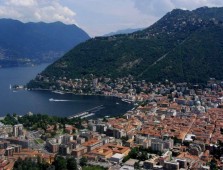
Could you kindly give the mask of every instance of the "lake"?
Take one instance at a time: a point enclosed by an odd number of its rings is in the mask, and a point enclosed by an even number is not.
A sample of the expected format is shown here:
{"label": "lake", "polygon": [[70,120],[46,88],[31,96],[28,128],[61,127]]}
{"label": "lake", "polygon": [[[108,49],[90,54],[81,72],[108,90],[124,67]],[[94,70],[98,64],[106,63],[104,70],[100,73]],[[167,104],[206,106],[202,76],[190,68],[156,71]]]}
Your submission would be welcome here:
{"label": "lake", "polygon": [[95,113],[95,116],[91,116],[93,117],[116,116],[124,113],[134,107],[133,106],[114,97],[94,96],[86,96],[70,94],[61,94],[55,93],[48,91],[30,91],[22,90],[14,91],[10,89],[10,84],[13,85],[17,84],[20,85],[24,85],[32,79],[39,73],[47,67],[47,64],[42,64],[42,65],[31,67],[2,68],[0,70],[0,116],[4,116],[8,113],[16,113],[20,115],[23,115],[29,112],[36,113],[46,114],[58,116],[68,116],[76,114],[98,106],[103,105],[103,108]]}

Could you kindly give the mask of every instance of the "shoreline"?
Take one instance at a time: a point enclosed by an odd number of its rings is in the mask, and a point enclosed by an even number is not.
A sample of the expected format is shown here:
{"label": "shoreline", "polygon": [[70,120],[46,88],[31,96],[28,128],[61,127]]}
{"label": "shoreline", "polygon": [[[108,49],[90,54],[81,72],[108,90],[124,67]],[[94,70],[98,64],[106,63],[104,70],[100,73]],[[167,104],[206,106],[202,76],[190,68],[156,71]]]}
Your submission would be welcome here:
{"label": "shoreline", "polygon": [[124,102],[131,104],[134,104],[132,105],[136,104],[136,101],[132,101],[128,99],[120,97],[120,96],[113,95],[97,94],[93,94],[79,93],[69,92],[56,90],[44,89],[28,89],[26,90],[33,91],[48,91],[54,93],[63,95],[64,94],[69,94],[83,96],[95,96],[110,97],[114,97],[120,99]]}

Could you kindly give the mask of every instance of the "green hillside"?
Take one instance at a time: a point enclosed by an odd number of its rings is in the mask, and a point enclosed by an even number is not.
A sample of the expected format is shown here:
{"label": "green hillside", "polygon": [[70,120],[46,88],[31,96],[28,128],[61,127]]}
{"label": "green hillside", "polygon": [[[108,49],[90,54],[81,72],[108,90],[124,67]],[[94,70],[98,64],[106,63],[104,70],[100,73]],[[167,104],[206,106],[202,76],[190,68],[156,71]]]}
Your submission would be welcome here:
{"label": "green hillside", "polygon": [[[136,79],[152,81],[161,81],[167,79],[177,82],[187,81],[190,82],[203,82],[212,77],[219,79],[223,79],[223,74],[221,74],[223,70],[223,27],[222,23],[223,19],[223,8],[210,8],[205,7],[192,11],[188,11],[177,9],[170,12],[154,24],[147,29],[130,34],[122,35],[117,35],[109,37],[99,37],[91,39],[86,42],[79,45],[66,54],[60,59],[48,67],[45,71],[41,73],[41,76],[50,78],[54,81],[63,77],[71,79],[80,78],[84,76],[92,74],[98,77],[102,76],[114,78],[131,75]],[[36,80],[31,84],[41,84],[41,80]]]}

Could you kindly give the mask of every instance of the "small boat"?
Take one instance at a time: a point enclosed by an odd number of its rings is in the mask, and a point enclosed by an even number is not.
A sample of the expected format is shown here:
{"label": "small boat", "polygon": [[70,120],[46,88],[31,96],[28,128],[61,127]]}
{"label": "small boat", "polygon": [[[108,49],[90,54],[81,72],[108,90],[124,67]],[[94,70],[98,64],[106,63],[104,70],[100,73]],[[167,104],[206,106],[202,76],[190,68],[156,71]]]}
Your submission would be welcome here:
{"label": "small boat", "polygon": [[130,104],[134,101],[132,101],[128,99],[121,99],[122,101]]}
{"label": "small boat", "polygon": [[49,101],[54,101],[54,99],[52,98],[50,98]]}
{"label": "small boat", "polygon": [[53,93],[62,94],[60,95],[64,94],[66,94],[61,91],[52,91]]}
{"label": "small boat", "polygon": [[117,105],[120,103],[116,102]]}
{"label": "small boat", "polygon": [[71,102],[75,100],[65,100],[61,99],[63,100],[59,99],[50,98],[49,101],[54,102]]}

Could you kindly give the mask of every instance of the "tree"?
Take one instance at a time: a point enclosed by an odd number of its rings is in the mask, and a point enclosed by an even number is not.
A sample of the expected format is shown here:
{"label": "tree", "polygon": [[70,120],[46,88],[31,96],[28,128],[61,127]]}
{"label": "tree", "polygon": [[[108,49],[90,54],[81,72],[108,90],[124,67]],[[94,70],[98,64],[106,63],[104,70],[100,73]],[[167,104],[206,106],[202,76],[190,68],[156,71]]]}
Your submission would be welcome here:
{"label": "tree", "polygon": [[210,169],[213,170],[217,170],[218,169],[217,166],[217,161],[214,159],[212,159],[210,163]]}
{"label": "tree", "polygon": [[130,159],[129,155],[127,155],[127,157],[126,155],[122,161],[123,162],[125,162]]}
{"label": "tree", "polygon": [[55,160],[53,164],[55,165],[56,170],[66,170],[67,168],[67,160],[64,158],[60,156],[58,156]]}
{"label": "tree", "polygon": [[139,150],[138,148],[133,148],[129,153],[129,157],[135,159],[137,159],[138,154]]}
{"label": "tree", "polygon": [[57,131],[57,124],[54,124],[54,129],[53,127],[54,131]]}
{"label": "tree", "polygon": [[139,157],[138,156],[139,160],[140,160],[144,161],[148,159],[148,155],[147,152],[143,151]]}
{"label": "tree", "polygon": [[80,160],[80,164],[82,167],[87,165],[87,158],[86,157],[82,157]]}
{"label": "tree", "polygon": [[22,170],[22,165],[21,167],[22,161],[23,160],[19,157],[15,163],[14,165],[14,169],[16,169],[20,170],[21,169]]}
{"label": "tree", "polygon": [[40,170],[47,169],[51,166],[45,162],[42,162],[39,160],[36,162],[31,159],[32,158],[27,158],[24,160],[21,159],[21,158],[17,158],[19,159],[15,162],[13,169],[18,170]]}
{"label": "tree", "polygon": [[139,162],[136,162],[134,165],[134,169],[139,170],[140,168]]}
{"label": "tree", "polygon": [[181,143],[182,143],[182,141],[176,137],[175,136],[173,137],[174,143],[174,144]]}
{"label": "tree", "polygon": [[67,161],[67,169],[70,170],[77,170],[78,168],[77,167],[77,163],[75,159],[73,158],[68,158]]}

